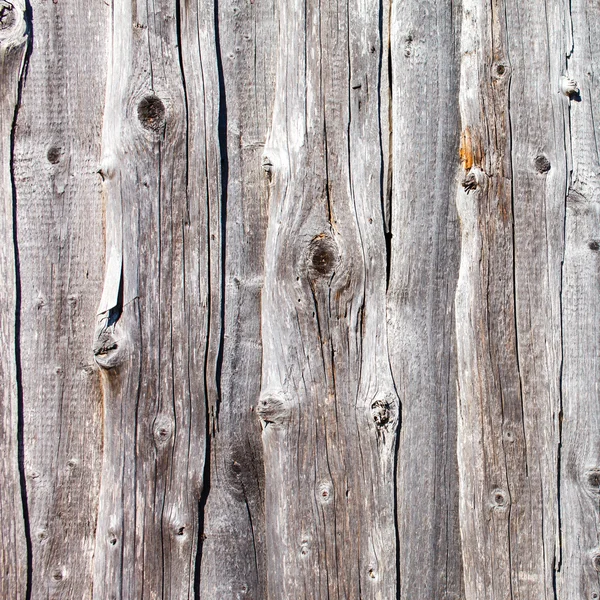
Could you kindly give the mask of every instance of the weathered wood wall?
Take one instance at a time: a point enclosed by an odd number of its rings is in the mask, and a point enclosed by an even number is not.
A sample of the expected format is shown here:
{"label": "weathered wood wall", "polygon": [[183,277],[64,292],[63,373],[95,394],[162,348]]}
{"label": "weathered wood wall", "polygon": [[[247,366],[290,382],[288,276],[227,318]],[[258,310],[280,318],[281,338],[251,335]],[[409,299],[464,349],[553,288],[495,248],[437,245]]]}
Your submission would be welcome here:
{"label": "weathered wood wall", "polygon": [[0,441],[0,599],[297,599],[594,600],[600,598],[600,268],[600,124],[600,8],[587,0],[347,0],[335,3],[322,0],[99,0],[83,5],[72,0],[0,0]]}

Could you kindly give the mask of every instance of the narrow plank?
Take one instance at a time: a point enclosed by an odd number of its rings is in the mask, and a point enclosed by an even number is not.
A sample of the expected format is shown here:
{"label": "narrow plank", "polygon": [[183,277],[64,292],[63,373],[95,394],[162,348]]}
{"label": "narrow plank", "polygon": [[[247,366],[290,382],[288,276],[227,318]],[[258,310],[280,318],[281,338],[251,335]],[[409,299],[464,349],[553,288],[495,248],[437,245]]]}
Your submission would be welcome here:
{"label": "narrow plank", "polygon": [[561,478],[560,496],[562,559],[557,579],[558,595],[560,599],[600,597],[600,435],[600,400],[598,394],[600,343],[599,321],[600,315],[600,280],[598,275],[600,240],[600,157],[598,153],[600,89],[596,71],[600,55],[600,8],[594,3],[575,0],[569,4],[570,14],[565,20],[565,28],[572,29],[572,45],[568,44],[561,75],[574,79],[572,98],[560,95],[567,113],[568,189],[566,200],[564,274],[562,299],[564,340],[562,445],[560,470]]}
{"label": "narrow plank", "polygon": [[207,434],[207,406],[215,407],[215,372],[220,333],[211,321],[220,311],[220,170],[217,134],[219,92],[212,2],[178,3],[158,1],[149,3],[123,2],[113,4],[103,144],[102,172],[105,180],[107,237],[105,287],[98,312],[95,354],[102,371],[104,395],[104,451],[95,561],[94,599],[194,598]]}
{"label": "narrow plank", "polygon": [[391,23],[392,107],[392,170],[390,272],[388,295],[389,342],[391,362],[402,405],[402,425],[400,433],[397,468],[398,554],[401,597],[460,599],[464,598],[458,508],[458,468],[456,458],[456,362],[453,301],[458,271],[460,239],[454,198],[456,163],[459,141],[459,110],[458,106],[460,3],[410,1],[392,3]]}
{"label": "narrow plank", "polygon": [[265,456],[268,598],[394,598],[397,592],[394,508],[394,465],[399,406],[388,360],[385,310],[386,260],[383,211],[383,167],[381,117],[382,14],[379,2],[353,2],[333,4],[300,0],[280,3],[279,50],[273,123],[265,150],[264,164],[270,178],[269,219],[265,258],[265,283],[262,299],[263,360],[261,397],[258,410],[262,420]]}
{"label": "narrow plank", "polygon": [[35,32],[22,95],[15,139],[15,179],[18,201],[17,224],[21,282],[21,346],[24,417],[24,445],[29,523],[31,534],[31,598],[91,598],[94,540],[98,501],[101,442],[101,397],[98,373],[91,349],[95,309],[102,282],[102,208],[99,170],[101,126],[105,80],[104,30],[108,22],[109,8],[99,2],[83,14],[69,1],[60,3],[32,2]]}
{"label": "narrow plank", "polygon": [[558,8],[546,11],[545,3],[467,0],[463,6],[460,106],[462,120],[461,155],[462,167],[457,197],[462,236],[460,272],[455,302],[457,330],[459,401],[458,451],[460,478],[460,513],[466,598],[554,598],[554,568],[558,559],[557,534],[557,470],[559,433],[561,346],[560,290],[563,236],[565,164],[563,110],[556,94],[563,31]]}
{"label": "narrow plank", "polygon": [[0,307],[0,341],[2,349],[0,353],[0,436],[2,447],[0,466],[0,597],[24,600],[27,594],[28,572],[26,538],[19,463],[18,423],[19,419],[19,386],[17,370],[17,314],[18,306],[17,283],[17,258],[15,250],[15,217],[14,212],[15,198],[12,168],[12,146],[14,125],[27,44],[27,29],[24,3],[1,1],[0,6],[0,197]]}
{"label": "narrow plank", "polygon": [[503,442],[507,448],[522,436],[510,428],[522,426],[525,463],[524,489],[509,483],[513,504],[510,508],[512,592],[514,598],[555,598],[555,570],[560,560],[558,498],[558,470],[560,431],[562,347],[561,314],[562,266],[564,250],[565,199],[568,164],[565,149],[566,98],[557,92],[565,55],[569,42],[565,27],[569,5],[561,0],[550,3],[540,0],[525,3],[513,0],[506,1],[506,46],[494,52],[491,70],[492,85],[499,87],[509,84],[511,182],[512,190],[514,253],[513,258],[517,350],[523,424],[504,419]]}
{"label": "narrow plank", "polygon": [[224,232],[224,264],[223,335],[219,405],[211,428],[210,489],[203,518],[203,535],[200,584],[200,598],[240,599],[265,599],[267,581],[264,505],[264,472],[259,420],[255,410],[260,392],[262,354],[261,349],[260,297],[263,277],[268,185],[261,164],[264,142],[271,122],[275,77],[277,38],[272,34],[278,24],[274,1],[251,2],[235,0],[218,4],[218,52],[221,75],[220,122],[220,139],[224,193],[221,226]]}

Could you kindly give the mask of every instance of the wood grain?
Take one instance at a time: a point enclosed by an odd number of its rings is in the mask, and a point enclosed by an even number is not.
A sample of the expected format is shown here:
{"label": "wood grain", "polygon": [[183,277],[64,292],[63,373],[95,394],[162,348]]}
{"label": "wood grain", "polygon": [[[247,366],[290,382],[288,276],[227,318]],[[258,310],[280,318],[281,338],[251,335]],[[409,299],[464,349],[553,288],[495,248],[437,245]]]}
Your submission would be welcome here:
{"label": "wood grain", "polygon": [[220,263],[220,169],[217,138],[219,92],[215,47],[214,21],[199,18],[210,13],[210,5],[160,2],[149,5],[126,2],[115,4],[111,26],[109,70],[102,144],[107,217],[105,286],[98,313],[94,353],[101,368],[104,392],[104,450],[95,560],[94,598],[192,598],[195,594],[201,499],[203,488],[208,406],[215,407],[215,372],[219,339],[219,323],[210,321],[219,315],[220,273],[210,268]]}
{"label": "wood grain", "polygon": [[383,211],[383,158],[381,144],[381,87],[382,35],[378,2],[337,5],[300,1],[279,3],[279,49],[273,123],[265,148],[264,167],[270,180],[269,219],[265,256],[265,282],[262,299],[263,364],[261,396],[258,409],[262,421],[266,479],[265,499],[268,555],[268,598],[393,598],[396,593],[396,547],[394,517],[394,455],[399,406],[387,355],[385,307],[386,264]]}
{"label": "wood grain", "polygon": [[261,374],[261,345],[260,296],[263,279],[268,187],[261,164],[265,138],[271,122],[275,77],[277,38],[271,34],[278,23],[274,2],[250,2],[238,0],[232,2],[219,2],[215,16],[218,26],[217,54],[220,73],[219,141],[222,169],[222,208],[220,226],[223,233],[223,270],[222,357],[219,369],[219,403],[211,425],[210,489],[203,518],[203,537],[199,597],[229,599],[247,598],[252,599],[266,598],[266,562],[264,484],[264,470],[259,418],[255,410],[260,392]]}
{"label": "wood grain", "polygon": [[0,138],[0,282],[0,344],[0,438],[2,445],[0,464],[0,598],[26,599],[28,572],[28,552],[25,533],[26,527],[19,464],[19,401],[17,312],[18,308],[17,267],[15,220],[15,191],[12,167],[12,147],[16,112],[27,44],[27,28],[24,3],[20,2],[10,3],[2,1],[0,5]]}
{"label": "wood grain", "polygon": [[560,504],[562,553],[557,582],[559,598],[600,598],[600,547],[599,543],[600,525],[600,440],[598,434],[599,397],[598,391],[600,335],[598,325],[600,280],[598,273],[598,253],[600,234],[599,186],[600,158],[597,145],[600,91],[596,73],[600,52],[598,33],[600,29],[600,11],[597,5],[577,0],[569,4],[565,27],[572,35],[564,55],[561,75],[574,79],[579,92],[570,97],[557,93],[563,104],[565,114],[567,183],[564,256],[563,305],[564,359],[562,385],[563,403]]}
{"label": "wood grain", "polygon": [[14,165],[17,194],[17,236],[21,277],[20,338],[24,415],[24,447],[31,550],[30,598],[91,598],[95,529],[98,504],[101,444],[101,397],[98,373],[91,349],[95,310],[102,281],[103,257],[101,180],[99,175],[100,139],[106,71],[104,32],[110,13],[105,5],[97,4],[83,16],[75,16],[73,3],[33,2],[31,9],[33,17],[33,41],[21,98],[14,144]]}
{"label": "wood grain", "polygon": [[464,2],[463,10],[460,106],[462,121],[461,167],[457,198],[462,234],[460,277],[456,296],[459,402],[458,450],[460,477],[460,511],[466,598],[554,598],[554,569],[559,561],[557,497],[561,359],[561,269],[563,238],[565,165],[563,108],[556,94],[561,58],[562,29],[559,12],[546,11],[543,4],[495,1],[490,4],[476,1]]}
{"label": "wood grain", "polygon": [[402,405],[402,419],[397,462],[397,494],[400,597],[463,599],[462,568],[458,514],[458,469],[456,461],[456,361],[453,300],[457,277],[460,240],[454,199],[456,159],[459,141],[459,110],[458,106],[460,3],[416,2],[393,2],[391,18],[392,173],[390,263],[389,287],[387,297],[391,362]]}

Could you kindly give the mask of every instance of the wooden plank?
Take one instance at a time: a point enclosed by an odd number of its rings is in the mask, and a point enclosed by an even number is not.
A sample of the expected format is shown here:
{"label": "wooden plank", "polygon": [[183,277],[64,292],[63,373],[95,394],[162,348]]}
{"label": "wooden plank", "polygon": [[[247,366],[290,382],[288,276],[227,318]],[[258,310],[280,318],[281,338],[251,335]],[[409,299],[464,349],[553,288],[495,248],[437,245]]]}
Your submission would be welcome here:
{"label": "wooden plank", "polygon": [[98,373],[91,349],[95,310],[102,281],[102,221],[101,182],[98,173],[105,69],[103,33],[110,11],[100,3],[81,14],[72,2],[33,2],[35,34],[22,93],[14,144],[15,150],[14,168],[18,202],[17,219],[21,296],[21,345],[24,416],[24,444],[29,524],[31,535],[31,598],[90,598],[96,517],[97,513],[101,443],[101,398]]}
{"label": "wooden plank", "polygon": [[[570,13],[565,20],[565,29],[572,30],[572,42],[565,51],[562,75],[574,80],[571,97],[560,94],[566,112],[567,152],[567,179],[569,186],[566,203],[564,274],[562,299],[563,303],[564,359],[562,384],[563,406],[560,497],[562,556],[557,582],[559,599],[600,597],[600,503],[600,445],[599,426],[600,400],[598,394],[600,342],[599,326],[600,302],[600,280],[598,274],[600,239],[600,158],[598,150],[600,88],[596,72],[600,54],[600,10],[597,4],[576,0],[569,4]],[[563,78],[563,93],[570,83]]]}
{"label": "wooden plank", "polygon": [[158,1],[151,4],[122,2],[113,5],[107,97],[103,133],[103,171],[107,208],[107,274],[97,324],[95,355],[101,368],[104,392],[104,454],[95,561],[94,598],[192,598],[196,594],[200,512],[204,472],[208,405],[214,412],[216,404],[215,370],[220,340],[218,317],[220,310],[220,170],[217,134],[219,96],[213,4],[204,1],[189,4]]}
{"label": "wooden plank", "polygon": [[393,3],[391,16],[392,114],[392,170],[390,272],[388,295],[389,341],[391,362],[402,405],[402,419],[397,462],[397,494],[400,597],[457,599],[464,598],[458,510],[458,469],[456,459],[456,358],[454,330],[453,298],[457,279],[460,240],[454,199],[456,161],[459,139],[459,118],[458,95],[460,4],[414,1]]}
{"label": "wooden plank", "polygon": [[394,462],[399,406],[388,360],[385,309],[386,261],[383,212],[383,167],[380,94],[382,53],[381,8],[378,2],[350,2],[339,5],[299,0],[280,3],[279,51],[273,125],[266,144],[264,164],[271,181],[268,232],[265,253],[265,283],[262,299],[263,360],[261,397],[258,410],[262,420],[265,456],[268,589],[268,598],[393,598],[397,592],[394,508]]}
{"label": "wooden plank", "polygon": [[259,420],[255,410],[260,390],[261,374],[261,357],[260,295],[263,278],[268,186],[261,165],[264,142],[270,125],[274,91],[277,42],[273,32],[278,24],[274,1],[248,2],[244,0],[218,3],[218,52],[222,86],[220,104],[220,143],[224,197],[221,223],[224,233],[224,258],[223,337],[219,404],[211,428],[210,489],[203,518],[203,536],[200,584],[200,598],[240,599],[266,599],[266,562],[264,490],[264,472]]}
{"label": "wooden plank", "polygon": [[456,297],[459,399],[458,453],[460,476],[460,511],[466,598],[554,598],[554,568],[558,560],[557,533],[557,471],[559,432],[561,350],[560,290],[563,235],[565,170],[563,112],[557,91],[563,33],[559,8],[546,11],[545,3],[468,0],[463,5],[461,85],[460,100],[462,123],[461,155],[462,171],[457,200],[462,233],[461,267]]}
{"label": "wooden plank", "polygon": [[0,467],[0,598],[26,599],[28,576],[28,549],[26,545],[24,514],[19,463],[19,430],[18,327],[17,315],[19,301],[17,283],[17,262],[15,238],[15,193],[12,168],[12,146],[16,112],[27,44],[27,31],[24,3],[19,1],[13,3],[2,0],[0,5],[0,226],[0,331],[0,437],[2,444]]}

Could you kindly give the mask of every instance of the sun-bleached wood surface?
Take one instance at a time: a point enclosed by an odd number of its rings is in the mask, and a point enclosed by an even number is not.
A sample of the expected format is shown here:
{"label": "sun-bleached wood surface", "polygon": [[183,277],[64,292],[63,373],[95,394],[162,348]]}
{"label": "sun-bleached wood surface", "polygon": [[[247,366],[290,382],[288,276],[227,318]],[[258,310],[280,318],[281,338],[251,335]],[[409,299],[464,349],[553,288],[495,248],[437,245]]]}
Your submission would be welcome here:
{"label": "sun-bleached wood surface", "polygon": [[0,599],[395,600],[597,600],[600,596],[600,441],[598,396],[600,337],[599,105],[600,8],[586,0],[425,0],[218,0],[97,1],[84,5],[73,0],[0,1],[0,444]]}

